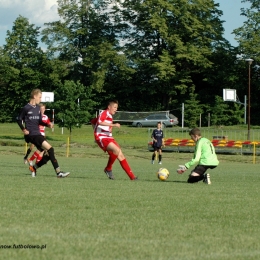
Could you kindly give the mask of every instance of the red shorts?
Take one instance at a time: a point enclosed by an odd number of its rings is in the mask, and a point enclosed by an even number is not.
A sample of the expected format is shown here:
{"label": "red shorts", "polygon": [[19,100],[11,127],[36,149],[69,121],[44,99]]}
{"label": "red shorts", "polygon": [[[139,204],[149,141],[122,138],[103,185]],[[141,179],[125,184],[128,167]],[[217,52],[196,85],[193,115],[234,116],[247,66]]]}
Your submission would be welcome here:
{"label": "red shorts", "polygon": [[109,144],[110,143],[114,143],[117,147],[121,148],[120,147],[116,141],[115,142],[114,138],[101,138],[103,139],[96,140],[96,141],[98,145],[102,150],[106,152],[107,151],[107,147]]}

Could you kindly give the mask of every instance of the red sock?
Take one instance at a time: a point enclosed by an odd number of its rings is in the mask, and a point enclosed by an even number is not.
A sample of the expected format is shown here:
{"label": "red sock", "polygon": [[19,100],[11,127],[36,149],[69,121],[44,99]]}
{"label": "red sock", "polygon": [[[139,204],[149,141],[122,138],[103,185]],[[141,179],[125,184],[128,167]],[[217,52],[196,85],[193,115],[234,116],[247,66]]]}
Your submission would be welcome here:
{"label": "red sock", "polygon": [[112,170],[112,166],[116,159],[117,159],[118,155],[113,154],[113,152],[109,151],[108,150],[109,155],[109,159],[106,167],[106,170],[111,171]]}
{"label": "red sock", "polygon": [[29,161],[33,161],[37,158],[39,154],[35,151],[34,153],[29,160]]}
{"label": "red sock", "polygon": [[124,160],[120,161],[121,166],[127,174],[131,180],[135,179],[135,176],[132,171],[127,161],[126,160],[125,158]]}
{"label": "red sock", "polygon": [[38,154],[36,161],[37,164],[39,161],[41,161],[42,157],[41,154]]}

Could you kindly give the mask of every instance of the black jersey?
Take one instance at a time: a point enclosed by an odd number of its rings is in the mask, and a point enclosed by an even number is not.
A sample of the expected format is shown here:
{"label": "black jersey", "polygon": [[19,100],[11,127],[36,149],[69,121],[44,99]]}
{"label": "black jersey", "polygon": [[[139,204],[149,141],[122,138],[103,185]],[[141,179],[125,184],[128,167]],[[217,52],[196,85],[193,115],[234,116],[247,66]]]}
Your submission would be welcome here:
{"label": "black jersey", "polygon": [[[26,128],[29,132],[29,136],[40,135],[41,135],[39,127],[39,125],[48,126],[48,124],[44,123],[42,120],[42,116],[41,114],[39,105],[32,105],[28,103],[28,104],[23,107],[18,118],[17,122],[20,127],[22,130]],[[25,126],[23,126],[23,121],[25,124]]]}
{"label": "black jersey", "polygon": [[153,142],[153,146],[160,147],[161,147],[163,143],[162,144],[163,135],[163,131],[158,129],[154,129],[156,130],[153,130],[152,137],[157,140],[157,142]]}

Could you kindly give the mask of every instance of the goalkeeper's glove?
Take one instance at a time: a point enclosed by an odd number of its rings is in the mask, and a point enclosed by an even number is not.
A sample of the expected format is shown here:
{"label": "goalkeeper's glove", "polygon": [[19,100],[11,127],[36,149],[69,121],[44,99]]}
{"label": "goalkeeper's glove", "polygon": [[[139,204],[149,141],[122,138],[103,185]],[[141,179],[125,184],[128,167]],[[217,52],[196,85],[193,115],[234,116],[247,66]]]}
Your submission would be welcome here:
{"label": "goalkeeper's glove", "polygon": [[184,173],[187,169],[186,166],[182,165],[179,165],[179,168],[177,169],[177,173],[180,174]]}

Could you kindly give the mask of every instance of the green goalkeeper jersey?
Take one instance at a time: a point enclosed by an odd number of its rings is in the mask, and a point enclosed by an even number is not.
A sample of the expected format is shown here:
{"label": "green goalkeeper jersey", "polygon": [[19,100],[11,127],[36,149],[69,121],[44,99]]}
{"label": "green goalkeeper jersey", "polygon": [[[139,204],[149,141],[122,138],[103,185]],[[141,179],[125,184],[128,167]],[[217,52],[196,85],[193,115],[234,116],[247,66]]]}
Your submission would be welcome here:
{"label": "green goalkeeper jersey", "polygon": [[201,165],[212,166],[216,166],[220,163],[219,162],[216,155],[214,147],[210,140],[206,139],[208,138],[201,137],[196,143],[194,155],[193,159],[185,164],[185,167],[188,168],[193,165],[196,164]]}

